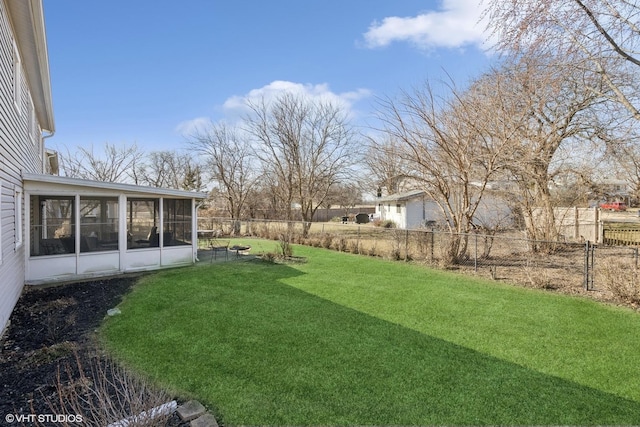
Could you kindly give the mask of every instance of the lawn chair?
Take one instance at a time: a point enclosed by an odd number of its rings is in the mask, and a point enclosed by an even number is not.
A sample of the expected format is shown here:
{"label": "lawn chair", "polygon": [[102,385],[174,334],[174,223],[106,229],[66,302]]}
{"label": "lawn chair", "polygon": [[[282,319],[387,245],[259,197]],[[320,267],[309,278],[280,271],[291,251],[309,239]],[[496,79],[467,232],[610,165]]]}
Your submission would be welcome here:
{"label": "lawn chair", "polygon": [[214,238],[209,240],[209,249],[212,251],[211,262],[212,263],[214,259],[217,259],[217,252],[224,252],[225,258],[228,261],[228,250],[230,242],[229,240],[222,240]]}

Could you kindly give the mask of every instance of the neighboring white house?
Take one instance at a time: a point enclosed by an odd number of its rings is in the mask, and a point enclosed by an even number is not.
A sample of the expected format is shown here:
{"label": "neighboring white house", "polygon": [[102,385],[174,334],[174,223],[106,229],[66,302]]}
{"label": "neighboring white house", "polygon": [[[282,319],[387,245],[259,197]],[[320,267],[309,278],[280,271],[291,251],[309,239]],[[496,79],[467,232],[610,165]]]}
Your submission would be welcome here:
{"label": "neighboring white house", "polygon": [[196,209],[198,200],[205,198],[207,194],[91,181],[54,176],[57,172],[57,156],[44,148],[44,139],[54,133],[54,123],[42,0],[0,0],[0,313],[0,336],[4,330],[25,283],[43,283],[192,264],[196,260],[197,250]]}
{"label": "neighboring white house", "polygon": [[[392,220],[398,228],[411,229],[438,225],[443,226],[446,222],[446,218],[437,203],[421,190],[414,190],[382,197],[377,199],[375,217],[383,221]],[[490,190],[485,193],[476,210],[473,221],[475,225],[489,228],[510,226],[512,222],[511,210],[502,199],[494,194]]]}
{"label": "neighboring white house", "polygon": [[424,191],[420,190],[414,190],[406,192],[399,193],[383,197],[377,199],[375,216],[382,221],[392,220],[398,228],[411,229],[423,227],[431,221],[436,222],[442,220],[442,215],[436,203],[428,197]]}

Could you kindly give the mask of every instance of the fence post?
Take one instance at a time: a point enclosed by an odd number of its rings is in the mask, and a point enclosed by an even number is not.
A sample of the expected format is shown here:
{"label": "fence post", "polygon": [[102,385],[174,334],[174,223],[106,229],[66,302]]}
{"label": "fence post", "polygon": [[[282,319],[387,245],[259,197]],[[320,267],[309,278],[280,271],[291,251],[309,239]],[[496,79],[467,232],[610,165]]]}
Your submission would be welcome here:
{"label": "fence post", "polygon": [[409,231],[407,228],[405,231],[405,261],[408,261],[409,259]]}
{"label": "fence post", "polygon": [[478,269],[478,235],[476,231],[475,236],[475,246],[474,265],[474,272],[477,273]]}
{"label": "fence post", "polygon": [[595,250],[595,246],[588,239],[585,244],[585,260],[584,264],[585,268],[584,275],[584,286],[586,291],[593,290],[594,286],[594,272]]}
{"label": "fence post", "polygon": [[434,235],[434,228],[431,229],[430,238],[431,242],[430,253],[430,261],[433,262],[434,258],[434,240],[435,242]]}

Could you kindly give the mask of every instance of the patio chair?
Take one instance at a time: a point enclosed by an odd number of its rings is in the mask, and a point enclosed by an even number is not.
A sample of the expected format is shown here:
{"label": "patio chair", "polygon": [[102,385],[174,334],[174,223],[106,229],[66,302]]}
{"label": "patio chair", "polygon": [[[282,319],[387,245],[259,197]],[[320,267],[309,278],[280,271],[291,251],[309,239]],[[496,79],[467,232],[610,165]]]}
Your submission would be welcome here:
{"label": "patio chair", "polygon": [[158,243],[159,243],[159,239],[156,226],[153,226],[150,231],[146,239],[141,239],[135,240],[135,243],[145,246],[155,247],[159,246]]}
{"label": "patio chair", "polygon": [[211,239],[209,241],[209,249],[212,251],[211,262],[212,263],[214,259],[217,259],[217,252],[224,252],[225,258],[228,261],[228,254],[229,244],[230,244],[229,240]]}

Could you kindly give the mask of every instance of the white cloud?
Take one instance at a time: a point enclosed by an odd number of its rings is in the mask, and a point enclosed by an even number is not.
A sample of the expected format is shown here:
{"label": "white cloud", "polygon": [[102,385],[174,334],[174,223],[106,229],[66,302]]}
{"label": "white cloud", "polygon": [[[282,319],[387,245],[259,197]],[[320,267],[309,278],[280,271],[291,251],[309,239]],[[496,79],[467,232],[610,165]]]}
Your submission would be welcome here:
{"label": "white cloud", "polygon": [[270,83],[260,88],[249,91],[246,95],[238,96],[234,96],[226,100],[223,107],[226,112],[232,114],[239,111],[246,111],[247,107],[246,102],[261,102],[263,99],[267,104],[276,99],[284,93],[289,93],[306,97],[312,100],[320,100],[338,105],[348,111],[352,109],[354,103],[371,95],[370,91],[363,89],[342,93],[335,93],[330,90],[329,85],[325,83],[313,85],[278,80]]}
{"label": "white cloud", "polygon": [[422,49],[428,50],[441,47],[450,48],[456,48],[474,44],[481,47],[486,40],[485,23],[480,21],[482,11],[481,0],[443,0],[440,10],[425,12],[413,17],[386,17],[380,22],[375,21],[364,35],[366,46],[370,48],[384,47],[394,42],[408,42]]}
{"label": "white cloud", "polygon": [[210,123],[210,119],[205,117],[200,117],[189,120],[183,121],[177,125],[175,131],[179,134],[187,137],[198,133],[199,130],[206,129]]}
{"label": "white cloud", "polygon": [[[313,101],[318,100],[331,103],[342,108],[349,116],[354,117],[358,115],[354,108],[354,104],[360,100],[371,96],[371,92],[365,88],[342,93],[335,93],[331,91],[328,84],[305,84],[278,80],[256,89],[250,90],[247,94],[232,96],[223,103],[223,120],[232,123],[243,118],[245,114],[249,112],[247,102],[259,103],[263,100],[267,105],[283,94],[288,93],[303,96]],[[211,119],[204,117],[198,117],[193,119],[184,121],[176,126],[175,131],[184,136],[192,135],[198,131],[206,128],[211,123]]]}

